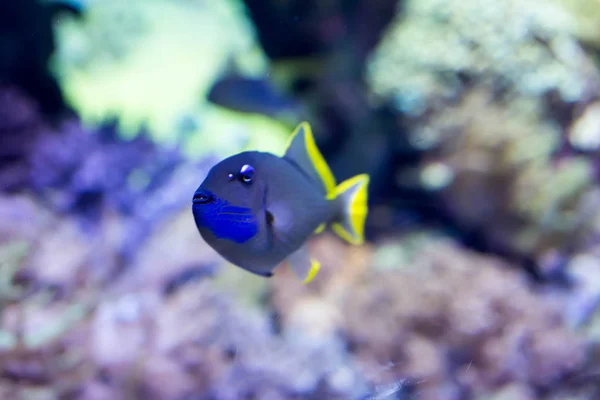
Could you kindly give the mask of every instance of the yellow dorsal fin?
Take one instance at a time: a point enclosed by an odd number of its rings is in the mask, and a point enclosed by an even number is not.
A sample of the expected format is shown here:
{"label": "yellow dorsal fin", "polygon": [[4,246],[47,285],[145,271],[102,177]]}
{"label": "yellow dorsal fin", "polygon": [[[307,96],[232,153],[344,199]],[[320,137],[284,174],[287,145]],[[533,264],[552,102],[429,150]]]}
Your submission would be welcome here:
{"label": "yellow dorsal fin", "polygon": [[294,131],[289,140],[284,156],[299,166],[309,177],[322,186],[324,195],[330,192],[336,187],[336,181],[330,169],[321,153],[316,145],[310,126],[307,122],[301,122]]}

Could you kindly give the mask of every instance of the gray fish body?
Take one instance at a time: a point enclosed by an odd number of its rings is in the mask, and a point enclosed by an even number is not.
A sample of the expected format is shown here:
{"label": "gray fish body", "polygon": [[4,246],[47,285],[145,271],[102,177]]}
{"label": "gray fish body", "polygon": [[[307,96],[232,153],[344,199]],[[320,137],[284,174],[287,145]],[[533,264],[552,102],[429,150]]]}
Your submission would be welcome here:
{"label": "gray fish body", "polygon": [[301,170],[293,161],[269,153],[255,152],[244,152],[229,158],[214,166],[206,180],[200,187],[216,192],[211,182],[217,177],[228,175],[229,171],[239,171],[243,165],[251,165],[257,170],[253,189],[235,196],[249,207],[257,218],[258,234],[244,243],[237,243],[227,239],[216,237],[210,229],[198,228],[205,241],[230,262],[252,272],[267,275],[289,255],[301,247],[320,225],[329,221],[336,215],[336,201],[327,199],[322,187]]}
{"label": "gray fish body", "polygon": [[271,276],[274,268],[285,260],[305,284],[311,281],[319,270],[321,264],[309,255],[305,242],[314,234],[329,226],[342,238],[352,244],[361,244],[363,240],[364,221],[367,215],[367,187],[369,179],[366,174],[358,175],[337,185],[332,173],[317,148],[308,123],[301,123],[292,135],[284,156],[280,157],[272,154],[253,151],[240,153],[223,160],[214,166],[194,194],[192,210],[196,225],[203,239],[228,261],[246,270],[266,277]]}

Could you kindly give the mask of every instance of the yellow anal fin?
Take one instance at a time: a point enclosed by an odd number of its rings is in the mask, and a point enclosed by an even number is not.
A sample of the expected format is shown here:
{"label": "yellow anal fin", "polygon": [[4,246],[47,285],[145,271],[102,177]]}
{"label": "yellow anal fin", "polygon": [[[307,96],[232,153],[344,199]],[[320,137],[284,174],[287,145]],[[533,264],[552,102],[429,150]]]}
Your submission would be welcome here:
{"label": "yellow anal fin", "polygon": [[338,198],[341,199],[340,205],[342,208],[342,217],[337,221],[332,224],[332,229],[342,238],[352,244],[359,245],[364,243],[364,227],[368,212],[368,190],[369,176],[366,174],[361,174],[343,182],[327,195],[330,200]]}
{"label": "yellow anal fin", "polygon": [[308,252],[306,245],[304,245],[287,257],[287,262],[295,273],[303,282],[305,284],[311,281],[316,275],[320,269],[320,263],[316,260],[311,258]]}
{"label": "yellow anal fin", "polygon": [[319,261],[312,259],[311,260],[311,267],[309,272],[305,279],[304,278],[303,284],[307,284],[312,281],[319,271],[321,267],[321,265]]}
{"label": "yellow anal fin", "polygon": [[284,157],[290,159],[296,164],[318,184],[322,185],[324,193],[328,193],[335,189],[336,183],[334,176],[321,153],[316,145],[310,125],[306,122],[302,122],[297,127],[288,141]]}

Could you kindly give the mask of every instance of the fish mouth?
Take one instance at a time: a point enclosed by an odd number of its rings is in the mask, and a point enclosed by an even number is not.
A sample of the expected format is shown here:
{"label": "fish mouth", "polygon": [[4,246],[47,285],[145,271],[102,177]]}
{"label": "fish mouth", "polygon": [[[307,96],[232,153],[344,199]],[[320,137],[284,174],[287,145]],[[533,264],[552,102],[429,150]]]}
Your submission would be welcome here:
{"label": "fish mouth", "polygon": [[213,201],[214,197],[210,192],[203,190],[198,189],[195,193],[193,197],[193,203],[194,205],[198,205],[207,204]]}

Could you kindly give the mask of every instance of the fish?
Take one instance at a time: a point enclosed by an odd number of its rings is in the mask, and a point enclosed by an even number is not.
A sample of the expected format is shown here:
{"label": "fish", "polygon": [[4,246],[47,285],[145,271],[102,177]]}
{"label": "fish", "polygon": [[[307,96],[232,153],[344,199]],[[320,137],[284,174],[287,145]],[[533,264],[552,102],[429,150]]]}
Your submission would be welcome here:
{"label": "fish", "polygon": [[289,139],[283,155],[256,151],[245,151],[227,158],[214,165],[194,193],[192,203],[192,212],[197,229],[205,242],[230,263],[254,274],[264,277],[271,277],[275,268],[287,263],[303,283],[308,283],[314,279],[321,267],[320,262],[311,256],[307,247],[308,239],[328,228],[351,245],[360,245],[364,243],[364,227],[368,212],[368,194],[369,174],[359,174],[338,184],[327,163],[316,145],[309,122],[302,122],[296,128]]}
{"label": "fish", "polygon": [[207,100],[212,103],[228,109],[243,113],[265,115],[274,118],[287,113],[293,114],[298,111],[299,105],[295,103],[293,99],[276,88],[269,80],[262,78],[253,78],[236,75],[230,75],[219,79],[211,88],[207,96]]}

